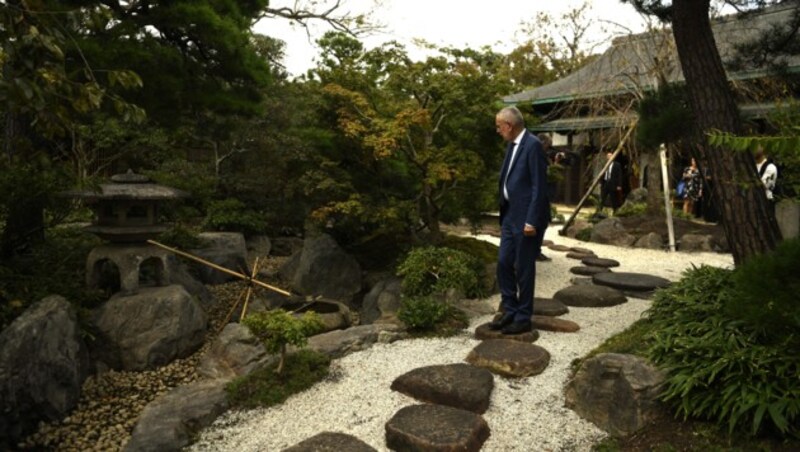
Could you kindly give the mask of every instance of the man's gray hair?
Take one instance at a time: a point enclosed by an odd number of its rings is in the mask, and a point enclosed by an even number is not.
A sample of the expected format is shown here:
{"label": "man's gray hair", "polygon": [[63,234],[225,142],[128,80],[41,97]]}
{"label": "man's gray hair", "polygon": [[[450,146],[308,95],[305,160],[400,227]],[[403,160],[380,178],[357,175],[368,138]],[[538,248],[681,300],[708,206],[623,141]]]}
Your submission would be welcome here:
{"label": "man's gray hair", "polygon": [[507,106],[499,111],[498,116],[504,120],[509,122],[514,128],[524,128],[524,119],[522,114],[518,108],[514,106]]}

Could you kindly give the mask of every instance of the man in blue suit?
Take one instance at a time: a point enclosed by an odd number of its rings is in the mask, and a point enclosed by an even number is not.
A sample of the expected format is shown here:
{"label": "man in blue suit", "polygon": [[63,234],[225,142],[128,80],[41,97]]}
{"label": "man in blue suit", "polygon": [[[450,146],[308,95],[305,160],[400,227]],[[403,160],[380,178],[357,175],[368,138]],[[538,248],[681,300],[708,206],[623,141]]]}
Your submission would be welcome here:
{"label": "man in blue suit", "polygon": [[502,330],[503,334],[518,334],[531,331],[532,323],[536,259],[540,252],[543,237],[550,220],[550,206],[546,181],[547,161],[540,141],[525,128],[524,119],[517,107],[505,107],[496,116],[496,130],[508,144],[499,182],[501,237],[497,273],[498,284],[501,292],[503,315],[489,325],[492,330]]}

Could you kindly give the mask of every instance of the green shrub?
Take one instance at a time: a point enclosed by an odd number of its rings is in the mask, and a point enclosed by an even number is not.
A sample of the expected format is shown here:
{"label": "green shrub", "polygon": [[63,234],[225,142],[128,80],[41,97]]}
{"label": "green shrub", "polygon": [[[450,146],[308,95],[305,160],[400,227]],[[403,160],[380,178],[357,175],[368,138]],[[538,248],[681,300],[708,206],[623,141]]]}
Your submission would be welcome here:
{"label": "green shrub", "polygon": [[245,203],[233,198],[222,200],[209,202],[207,215],[203,226],[209,229],[218,231],[241,232],[247,235],[258,234],[264,232],[266,228],[266,221],[264,216],[257,212],[247,209]]}
{"label": "green shrub", "polygon": [[282,309],[276,309],[252,314],[245,317],[242,322],[259,339],[263,341],[268,352],[273,353],[280,353],[280,360],[276,371],[279,375],[283,369],[287,353],[287,345],[294,345],[298,347],[305,347],[308,337],[323,329],[323,324],[318,314],[312,311],[307,311],[301,316],[297,316]]}
{"label": "green shrub", "polygon": [[293,394],[301,392],[313,386],[317,382],[328,376],[330,360],[326,355],[308,350],[301,350],[287,358],[285,368],[281,373],[277,372],[275,365],[252,373],[234,380],[226,387],[231,405],[235,407],[250,408],[274,406],[281,403]]}
{"label": "green shrub", "polygon": [[774,428],[783,434],[797,434],[800,408],[800,348],[796,331],[765,344],[755,328],[747,322],[730,315],[725,305],[735,291],[733,271],[705,266],[686,271],[682,280],[663,290],[657,291],[653,304],[647,314],[652,323],[654,344],[648,351],[649,359],[667,371],[667,379],[662,399],[671,403],[684,418],[693,417],[712,420],[728,426],[729,430],[746,430],[754,434],[765,428]]}
{"label": "green shrub", "polygon": [[647,203],[633,203],[625,202],[617,211],[614,215],[621,217],[627,217],[641,215],[645,213],[647,209]]}
{"label": "green shrub", "polygon": [[398,318],[402,321],[412,330],[431,330],[438,324],[444,320],[448,313],[448,306],[444,303],[431,297],[414,297],[412,298],[404,298],[398,313]]}
{"label": "green shrub", "polygon": [[733,290],[726,306],[732,317],[740,319],[750,324],[765,341],[778,341],[794,332],[800,332],[800,274],[800,239],[785,240],[771,253],[755,256],[736,268],[733,275]]}
{"label": "green shrub", "polygon": [[578,241],[579,240],[587,242],[591,241],[591,236],[593,228],[592,227],[588,227],[580,230],[576,233],[575,237]]}
{"label": "green shrub", "polygon": [[160,243],[183,250],[187,250],[200,248],[203,241],[198,236],[198,231],[182,225],[176,225],[160,235],[157,239]]}
{"label": "green shrub", "polygon": [[27,253],[0,262],[0,329],[4,328],[30,305],[51,294],[58,294],[79,307],[89,309],[96,307],[108,297],[101,290],[89,290],[86,285],[86,259],[91,249],[101,243],[99,239],[77,227],[60,227],[47,230],[46,241],[32,249]]}
{"label": "green shrub", "polygon": [[478,259],[464,252],[444,247],[426,247],[412,249],[398,267],[397,274],[403,277],[403,294],[410,296],[423,296],[443,293],[449,289],[456,289],[468,297],[477,297],[483,295],[482,280],[483,266]]}
{"label": "green shrub", "polygon": [[475,257],[485,265],[491,264],[497,262],[499,247],[489,242],[470,237],[461,237],[450,235],[445,237],[443,244],[444,247],[461,251]]}

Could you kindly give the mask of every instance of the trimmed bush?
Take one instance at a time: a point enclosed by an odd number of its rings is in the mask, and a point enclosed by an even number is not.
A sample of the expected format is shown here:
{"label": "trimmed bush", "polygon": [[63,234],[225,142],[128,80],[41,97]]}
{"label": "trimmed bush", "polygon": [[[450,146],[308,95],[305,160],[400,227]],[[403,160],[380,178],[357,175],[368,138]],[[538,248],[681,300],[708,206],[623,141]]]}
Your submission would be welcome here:
{"label": "trimmed bush", "polygon": [[446,304],[430,297],[403,298],[401,307],[398,312],[398,318],[402,321],[412,330],[430,330],[443,321],[447,315],[449,309]]}
{"label": "trimmed bush", "polygon": [[622,205],[617,211],[614,215],[621,217],[628,217],[645,214],[647,208],[647,203],[629,203],[629,202]]}
{"label": "trimmed bush", "polygon": [[207,215],[204,223],[204,227],[216,231],[239,232],[248,235],[263,233],[266,228],[266,220],[264,215],[247,208],[243,202],[233,198],[222,200],[209,202]]}
{"label": "trimmed bush", "polygon": [[785,334],[776,334],[767,341],[750,322],[731,315],[726,307],[727,302],[737,296],[735,282],[738,277],[733,271],[704,266],[686,271],[682,280],[663,290],[657,291],[653,304],[647,315],[652,323],[653,345],[648,351],[649,358],[668,372],[663,399],[671,403],[684,418],[692,417],[712,420],[727,425],[730,431],[741,430],[755,434],[763,430],[772,428],[785,435],[797,435],[800,418],[800,342],[796,331]]}
{"label": "trimmed bush", "polygon": [[398,266],[397,274],[403,278],[403,294],[410,296],[424,296],[443,293],[449,289],[456,289],[468,297],[478,297],[483,295],[482,281],[483,265],[478,259],[464,252],[448,248],[424,247],[411,250],[403,262]]}

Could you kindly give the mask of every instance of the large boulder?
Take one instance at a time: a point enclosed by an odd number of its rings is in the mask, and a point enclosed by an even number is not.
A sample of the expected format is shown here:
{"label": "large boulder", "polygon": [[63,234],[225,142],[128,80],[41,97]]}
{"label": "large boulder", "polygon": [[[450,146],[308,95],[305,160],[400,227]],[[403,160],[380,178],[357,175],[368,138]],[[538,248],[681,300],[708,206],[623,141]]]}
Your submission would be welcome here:
{"label": "large boulder", "polygon": [[680,238],[679,245],[679,250],[685,252],[714,252],[714,240],[712,235],[704,234],[697,234],[687,233]]}
{"label": "large boulder", "polygon": [[88,351],[81,337],[75,309],[61,296],[50,296],[34,304],[0,333],[0,449],[4,449],[4,444],[12,446],[35,428],[39,421],[53,421],[63,418],[78,404],[82,384],[89,373],[89,358]]}
{"label": "large boulder", "polygon": [[661,235],[655,232],[650,232],[638,238],[634,244],[634,248],[657,249],[662,249],[664,246],[664,241]]}
{"label": "large boulder", "polygon": [[178,451],[187,446],[201,429],[210,425],[214,420],[229,408],[225,387],[228,380],[202,380],[191,384],[181,386],[158,398],[145,407],[124,450],[125,452]]}
{"label": "large boulder", "polygon": [[395,315],[401,306],[401,288],[402,280],[394,276],[390,276],[377,282],[372,288],[364,297],[360,313],[360,318],[361,324],[370,324],[383,317]]}
{"label": "large boulder", "polygon": [[[314,351],[330,356],[332,358],[337,358],[353,352],[363,350],[378,342],[390,342],[403,336],[396,326],[388,325],[372,324],[374,325],[364,325],[348,328],[344,330],[336,330],[310,337],[308,341],[308,348]],[[296,351],[296,348],[290,346],[290,351]]]}
{"label": "large boulder", "polygon": [[645,188],[637,188],[632,190],[631,190],[626,198],[626,203],[643,203],[647,202],[648,194],[648,190]]}
{"label": "large boulder", "polygon": [[228,379],[248,374],[253,371],[267,366],[277,361],[275,356],[268,353],[262,342],[252,334],[248,328],[241,324],[235,323],[228,323],[201,359],[198,368],[198,374],[203,377],[213,379]]}
{"label": "large boulder", "polygon": [[[198,235],[204,244],[202,248],[191,250],[191,253],[218,266],[244,274],[250,273],[247,261],[247,251],[245,239],[241,233],[223,232],[205,232]],[[199,263],[193,263],[193,270],[198,274],[201,281],[206,284],[214,285],[236,280],[236,277]]]}
{"label": "large boulder", "polygon": [[613,217],[602,220],[593,226],[591,234],[591,241],[593,242],[627,247],[633,245],[636,239],[634,236],[627,232],[620,218],[616,217]]}
{"label": "large boulder", "polygon": [[102,338],[98,351],[101,360],[111,367],[135,371],[153,368],[164,365],[177,358],[187,357],[203,344],[207,323],[206,315],[194,298],[190,296],[182,286],[172,285],[165,287],[140,289],[138,294],[127,296],[116,295],[95,311],[95,324]]}
{"label": "large boulder", "polygon": [[172,284],[177,284],[183,286],[188,293],[196,298],[204,310],[208,310],[213,306],[215,299],[210,290],[200,281],[198,277],[186,263],[179,260],[172,254],[168,259],[170,270],[170,279]]}
{"label": "large boulder", "polygon": [[361,268],[356,260],[342,250],[331,236],[324,234],[314,237],[310,237],[306,239],[295,270],[290,281],[294,290],[303,295],[314,296],[320,296],[350,303],[355,295],[361,291],[362,287]]}
{"label": "large boulder", "polygon": [[642,358],[630,355],[608,353],[600,354],[585,361],[565,389],[566,406],[612,435],[617,436],[624,436],[632,433],[645,425],[657,413],[657,398],[661,390],[664,379],[663,373],[650,365]]}

